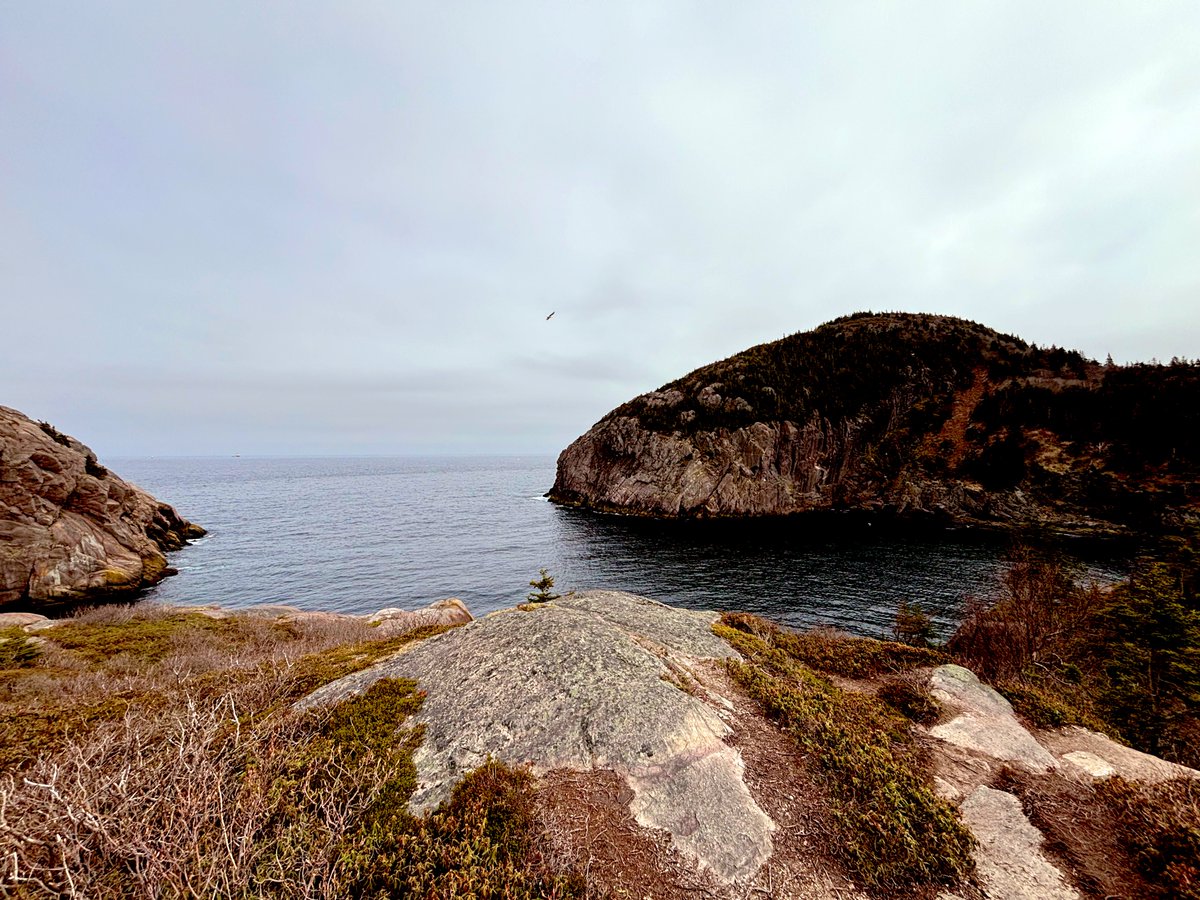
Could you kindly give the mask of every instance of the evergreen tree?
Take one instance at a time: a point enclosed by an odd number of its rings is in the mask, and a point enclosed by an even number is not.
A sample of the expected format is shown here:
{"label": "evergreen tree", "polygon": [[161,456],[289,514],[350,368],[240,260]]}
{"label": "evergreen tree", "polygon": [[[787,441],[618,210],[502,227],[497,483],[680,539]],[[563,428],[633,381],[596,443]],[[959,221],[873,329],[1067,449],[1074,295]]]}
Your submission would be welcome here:
{"label": "evergreen tree", "polygon": [[540,577],[529,582],[530,586],[538,590],[527,595],[527,602],[534,603],[542,603],[558,599],[559,595],[552,593],[555,579],[548,572],[546,568],[540,568]]}
{"label": "evergreen tree", "polygon": [[897,609],[892,630],[892,640],[918,647],[930,647],[934,636],[934,624],[930,616],[919,602],[902,601]]}
{"label": "evergreen tree", "polygon": [[1109,681],[1105,698],[1111,719],[1151,753],[1159,754],[1194,725],[1200,702],[1200,613],[1185,602],[1180,573],[1162,562],[1144,563],[1127,585],[1115,592],[1113,602],[1105,612],[1108,633],[1106,673]]}

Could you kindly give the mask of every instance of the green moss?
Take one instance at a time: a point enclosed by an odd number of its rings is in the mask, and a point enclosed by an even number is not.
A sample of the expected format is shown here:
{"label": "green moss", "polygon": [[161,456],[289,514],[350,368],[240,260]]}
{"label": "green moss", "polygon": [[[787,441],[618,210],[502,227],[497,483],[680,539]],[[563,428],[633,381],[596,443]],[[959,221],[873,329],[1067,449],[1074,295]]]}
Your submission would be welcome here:
{"label": "green moss", "polygon": [[[534,783],[529,773],[491,761],[464,777],[448,800],[427,816],[415,816],[407,806],[417,783],[413,757],[424,732],[407,724],[424,699],[414,680],[381,679],[359,695],[348,698],[329,711],[310,712],[308,738],[292,747],[285,765],[264,791],[275,812],[273,834],[260,836],[272,844],[272,852],[264,857],[254,895],[273,896],[279,867],[289,865],[288,856],[305,852],[305,842],[327,825],[323,820],[330,804],[353,806],[349,799],[366,791],[370,798],[346,825],[339,841],[333,876],[336,895],[355,897],[418,897],[583,898],[583,882],[577,875],[556,872],[545,864],[539,849],[546,841],[534,813]],[[372,782],[364,786],[354,773],[371,772]]]}
{"label": "green moss", "polygon": [[843,859],[866,885],[885,890],[906,890],[920,884],[950,884],[963,880],[972,870],[973,839],[950,806],[929,789],[906,721],[880,701],[866,694],[842,691],[779,646],[771,646],[759,636],[720,625],[717,630],[750,662],[728,661],[729,672],[796,741],[800,748],[814,757],[831,798],[831,810]]}
{"label": "green moss", "polygon": [[102,663],[120,656],[143,662],[155,662],[167,656],[177,644],[179,637],[190,634],[236,641],[240,629],[235,619],[220,620],[194,613],[173,613],[160,616],[134,617],[125,622],[107,623],[72,622],[60,625],[48,634],[54,643],[92,663]]}
{"label": "green moss", "polygon": [[1119,740],[1120,736],[1114,728],[1090,711],[1090,704],[1083,689],[1062,684],[1055,688],[1046,687],[1031,680],[1010,679],[996,682],[995,687],[1013,706],[1016,712],[1035,726],[1042,728],[1054,728],[1069,725],[1076,725],[1107,734]]}
{"label": "green moss", "polygon": [[33,666],[41,654],[38,645],[20,627],[0,628],[0,670],[6,670],[25,669]]}
{"label": "green moss", "polygon": [[534,810],[534,782],[528,772],[490,761],[466,776],[455,788],[450,799],[425,819],[416,819],[406,812],[403,792],[382,792],[351,836],[340,862],[351,897],[489,897],[531,900],[538,898],[582,898],[586,896],[585,883],[578,874],[557,872],[545,862],[540,849],[547,839],[538,824]]}
{"label": "green moss", "polygon": [[103,574],[106,588],[111,589],[118,590],[122,588],[133,587],[137,585],[138,581],[127,572],[118,569],[110,568],[105,570]]}
{"label": "green moss", "polygon": [[405,634],[383,640],[376,640],[337,648],[308,655],[297,661],[293,668],[291,686],[285,699],[290,700],[305,696],[323,685],[365,668],[397,652],[409,644],[446,632],[457,626],[428,626]]}
{"label": "green moss", "polygon": [[826,674],[855,679],[863,679],[905,672],[919,667],[939,665],[948,661],[947,657],[937,651],[896,642],[874,640],[821,631],[802,633],[787,631],[768,621],[748,613],[725,613],[714,630],[739,650],[737,632],[755,637],[770,647],[778,649],[788,657]]}
{"label": "green moss", "polygon": [[399,724],[420,709],[423,696],[417,690],[416,681],[409,679],[381,679],[373,684],[362,694],[338,705],[330,715],[321,732],[324,736],[345,748],[351,748],[358,752],[369,750],[378,753],[386,752],[392,743]]}

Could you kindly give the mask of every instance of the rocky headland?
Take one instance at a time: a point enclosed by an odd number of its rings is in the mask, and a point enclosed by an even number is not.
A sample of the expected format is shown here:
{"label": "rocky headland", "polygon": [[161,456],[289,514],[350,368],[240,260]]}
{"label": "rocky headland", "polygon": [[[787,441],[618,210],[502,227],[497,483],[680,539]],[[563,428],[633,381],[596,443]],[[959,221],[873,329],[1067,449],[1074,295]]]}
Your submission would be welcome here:
{"label": "rocky headland", "polygon": [[170,575],[166,554],[205,534],[204,528],[183,519],[170,505],[163,503],[106,469],[87,446],[47,424],[36,422],[15,410],[0,406],[0,609],[46,610],[74,603],[128,597]]}
{"label": "rocky headland", "polygon": [[1200,520],[1200,366],[1188,363],[1117,366],[1088,360],[1075,351],[1037,347],[968,321],[943,316],[906,314],[856,314],[713,363],[614,409],[560,454],[551,500],[606,512],[674,518],[767,517],[823,510],[849,510],[950,524],[1006,528],[1036,526],[1072,534],[1113,534],[1179,528]]}

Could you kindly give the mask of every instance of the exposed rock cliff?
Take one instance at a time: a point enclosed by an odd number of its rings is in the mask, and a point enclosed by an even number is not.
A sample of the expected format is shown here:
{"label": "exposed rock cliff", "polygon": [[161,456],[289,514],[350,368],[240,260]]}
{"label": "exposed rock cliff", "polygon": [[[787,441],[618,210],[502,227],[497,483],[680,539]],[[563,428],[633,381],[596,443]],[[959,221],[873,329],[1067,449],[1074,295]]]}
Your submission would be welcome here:
{"label": "exposed rock cliff", "polygon": [[171,572],[164,554],[205,533],[204,529],[181,518],[174,509],[105,469],[87,446],[46,424],[34,422],[15,410],[0,406],[0,608],[46,608],[58,604],[131,593],[154,584]]}
{"label": "exposed rock cliff", "polygon": [[1200,503],[1200,365],[1102,366],[1068,350],[1040,349],[965,320],[930,315],[860,314],[745,351],[632,400],[611,412],[560,454],[552,500],[604,511],[667,517],[768,516],[819,510],[855,510],[929,516],[960,524],[1043,525],[1069,532],[1116,532],[1196,521]]}

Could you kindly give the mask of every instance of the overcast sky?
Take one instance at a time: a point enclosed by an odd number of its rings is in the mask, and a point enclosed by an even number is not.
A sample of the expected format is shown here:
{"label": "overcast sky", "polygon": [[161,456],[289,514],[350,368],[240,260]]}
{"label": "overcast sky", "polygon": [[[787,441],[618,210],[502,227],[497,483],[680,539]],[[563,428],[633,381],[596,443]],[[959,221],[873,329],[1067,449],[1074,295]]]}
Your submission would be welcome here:
{"label": "overcast sky", "polygon": [[0,403],[53,422],[109,457],[137,455],[557,452],[616,404],[708,362],[859,309],[926,311],[964,316],[1032,340],[1123,360],[1200,356],[1200,3],[1183,2],[677,3],[92,3],[17,0],[0,5]]}

